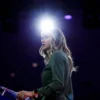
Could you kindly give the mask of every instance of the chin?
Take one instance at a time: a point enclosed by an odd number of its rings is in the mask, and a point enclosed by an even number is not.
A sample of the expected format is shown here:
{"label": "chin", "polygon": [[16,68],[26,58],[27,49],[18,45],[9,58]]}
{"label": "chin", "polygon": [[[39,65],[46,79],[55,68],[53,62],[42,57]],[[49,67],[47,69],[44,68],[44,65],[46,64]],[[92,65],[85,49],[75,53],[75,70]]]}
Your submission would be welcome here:
{"label": "chin", "polygon": [[43,47],[43,50],[46,50],[46,47]]}
{"label": "chin", "polygon": [[44,47],[43,46],[43,50],[48,50],[50,48]]}

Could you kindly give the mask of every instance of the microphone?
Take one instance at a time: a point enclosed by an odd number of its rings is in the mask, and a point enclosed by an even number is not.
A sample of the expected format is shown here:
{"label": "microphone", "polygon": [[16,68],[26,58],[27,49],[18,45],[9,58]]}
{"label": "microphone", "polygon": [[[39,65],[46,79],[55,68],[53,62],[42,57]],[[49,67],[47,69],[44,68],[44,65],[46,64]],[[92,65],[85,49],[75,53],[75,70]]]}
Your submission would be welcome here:
{"label": "microphone", "polygon": [[[1,96],[5,96],[6,93],[10,94],[12,97],[16,99],[17,97],[18,92],[16,92],[10,89],[6,88],[2,86],[0,86],[0,89],[4,90],[3,91],[1,95]],[[28,96],[25,100],[31,100]],[[34,99],[33,98],[33,100],[34,100]]]}

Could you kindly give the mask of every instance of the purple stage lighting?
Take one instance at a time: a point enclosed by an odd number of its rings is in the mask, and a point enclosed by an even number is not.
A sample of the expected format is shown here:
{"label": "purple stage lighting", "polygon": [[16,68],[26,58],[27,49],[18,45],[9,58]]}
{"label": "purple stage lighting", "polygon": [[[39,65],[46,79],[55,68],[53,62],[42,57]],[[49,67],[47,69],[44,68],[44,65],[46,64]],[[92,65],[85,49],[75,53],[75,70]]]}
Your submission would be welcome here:
{"label": "purple stage lighting", "polygon": [[64,18],[70,20],[68,19],[72,19],[72,16],[70,15],[65,15]]}

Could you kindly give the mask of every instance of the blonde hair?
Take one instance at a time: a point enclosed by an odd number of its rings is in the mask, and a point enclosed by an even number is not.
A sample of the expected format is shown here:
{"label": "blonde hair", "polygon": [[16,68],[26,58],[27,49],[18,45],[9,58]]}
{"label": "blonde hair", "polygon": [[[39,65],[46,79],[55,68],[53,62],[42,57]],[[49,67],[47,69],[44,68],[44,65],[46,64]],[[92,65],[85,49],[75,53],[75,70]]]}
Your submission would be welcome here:
{"label": "blonde hair", "polygon": [[74,66],[74,62],[73,61],[71,52],[68,47],[66,41],[65,37],[63,33],[60,29],[54,29],[49,33],[52,33],[53,36],[52,37],[51,46],[49,50],[43,50],[43,49],[42,45],[39,50],[40,55],[44,58],[44,63],[47,64],[48,64],[50,57],[52,53],[58,50],[63,50],[61,51],[65,52],[68,57],[68,59],[70,67],[70,71],[72,72],[73,71],[77,71],[75,67]]}

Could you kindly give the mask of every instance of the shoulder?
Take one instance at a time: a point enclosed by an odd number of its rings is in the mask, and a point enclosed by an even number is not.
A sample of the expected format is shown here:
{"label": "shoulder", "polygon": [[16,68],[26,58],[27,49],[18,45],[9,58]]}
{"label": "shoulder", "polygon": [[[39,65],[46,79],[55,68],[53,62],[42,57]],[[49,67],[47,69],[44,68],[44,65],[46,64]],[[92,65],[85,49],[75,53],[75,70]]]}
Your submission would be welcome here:
{"label": "shoulder", "polygon": [[59,56],[64,55],[66,54],[61,50],[58,50],[56,51],[51,55]]}
{"label": "shoulder", "polygon": [[58,50],[56,51],[52,54],[51,58],[59,59],[63,59],[63,61],[66,57],[66,55],[62,50]]}

